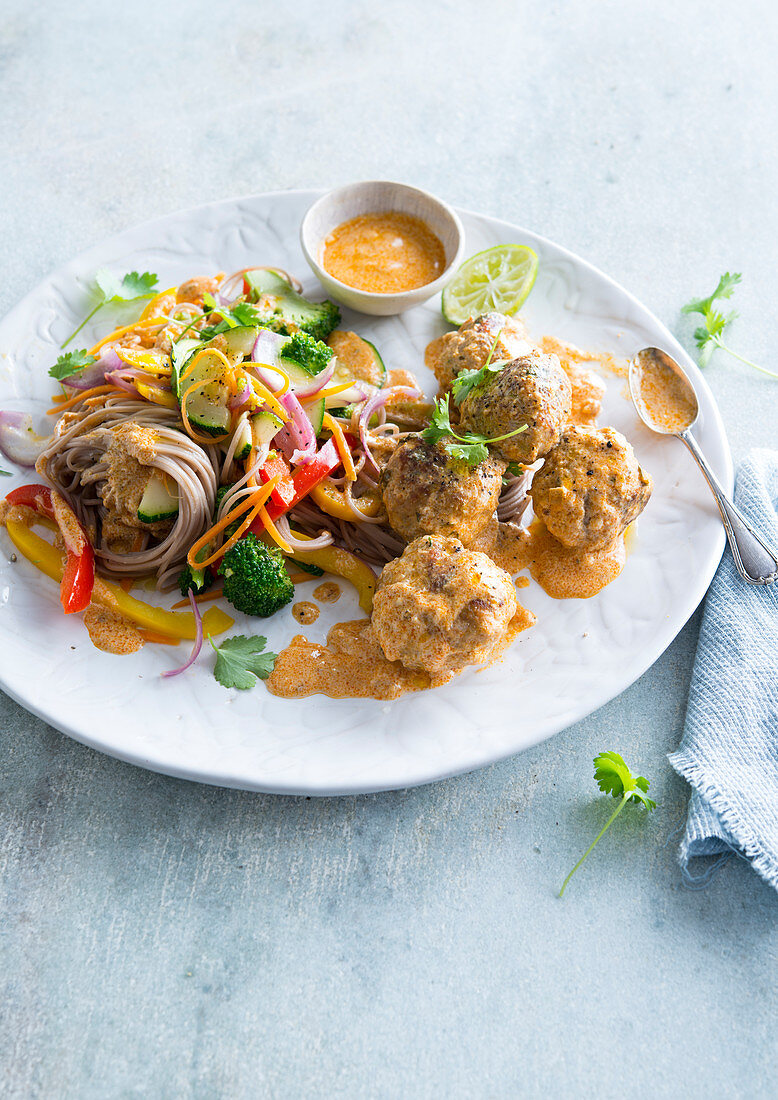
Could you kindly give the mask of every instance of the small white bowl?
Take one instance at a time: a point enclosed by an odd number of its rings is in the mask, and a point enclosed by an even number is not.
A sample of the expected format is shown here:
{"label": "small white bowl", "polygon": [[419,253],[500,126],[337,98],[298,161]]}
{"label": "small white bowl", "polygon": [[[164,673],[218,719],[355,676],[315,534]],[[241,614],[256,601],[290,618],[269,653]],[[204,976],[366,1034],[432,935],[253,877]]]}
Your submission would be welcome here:
{"label": "small white bowl", "polygon": [[[364,181],[334,189],[320,198],[309,208],[301,224],[300,239],[305,258],[330,297],[353,309],[366,314],[381,316],[398,314],[425,301],[443,289],[461,262],[464,249],[464,229],[458,216],[450,206],[426,191],[408,185],[387,181]],[[321,264],[326,237],[341,223],[362,214],[396,212],[414,216],[425,222],[441,241],[445,249],[446,267],[439,277],[432,282],[404,292],[392,293],[373,293],[351,287],[329,274]]]}

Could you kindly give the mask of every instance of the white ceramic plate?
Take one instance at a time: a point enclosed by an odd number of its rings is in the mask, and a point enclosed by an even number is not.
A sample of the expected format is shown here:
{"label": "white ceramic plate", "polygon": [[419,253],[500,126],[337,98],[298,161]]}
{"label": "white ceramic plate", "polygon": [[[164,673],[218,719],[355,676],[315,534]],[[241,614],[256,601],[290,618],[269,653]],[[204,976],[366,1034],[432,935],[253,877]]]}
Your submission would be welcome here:
{"label": "white ceramic plate", "polygon": [[[139,766],[204,782],[265,791],[320,795],[377,791],[424,783],[487,764],[531,746],[585,716],[629,686],[669,645],[703,597],[720,557],[725,537],[709,492],[681,443],[653,436],[639,424],[618,377],[605,375],[608,391],[600,423],[612,425],[628,436],[656,485],[622,576],[590,600],[553,601],[533,582],[519,597],[538,617],[537,625],[521,635],[502,662],[485,670],[470,669],[443,688],[387,702],[314,698],[279,701],[260,684],[251,692],[226,691],[214,679],[207,649],[192,671],[169,682],[158,674],[181,663],[186,647],[148,646],[135,655],[118,658],[94,650],[78,617],[62,616],[57,587],[22,558],[10,564],[11,545],[4,530],[0,534],[0,685],[21,704],[75,739]],[[0,323],[0,408],[45,410],[52,387],[47,374],[60,342],[89,309],[88,286],[97,267],[156,271],[164,287],[190,276],[257,263],[277,264],[297,274],[310,294],[319,289],[307,271],[298,243],[299,221],[316,192],[286,192],[220,202],[153,221],[127,231],[90,250],[48,278]],[[732,487],[731,461],[719,413],[701,373],[666,329],[642,305],[595,268],[535,234],[488,217],[462,212],[468,255],[500,242],[530,243],[540,254],[540,274],[523,314],[533,335],[551,334],[584,347],[629,356],[645,344],[665,347],[689,370],[697,386],[701,405],[699,439],[721,481]],[[436,300],[394,319],[346,315],[343,321],[376,343],[388,365],[414,370],[432,394],[434,382],[422,366],[425,344],[444,329]],[[237,618],[236,632],[267,633],[270,649],[280,649],[299,628],[289,612],[265,623]],[[306,633],[322,641],[332,622],[359,616],[353,592],[344,584],[345,594]],[[118,315],[107,308],[86,334],[88,343],[111,330]],[[26,472],[0,481],[1,492],[31,479]]]}

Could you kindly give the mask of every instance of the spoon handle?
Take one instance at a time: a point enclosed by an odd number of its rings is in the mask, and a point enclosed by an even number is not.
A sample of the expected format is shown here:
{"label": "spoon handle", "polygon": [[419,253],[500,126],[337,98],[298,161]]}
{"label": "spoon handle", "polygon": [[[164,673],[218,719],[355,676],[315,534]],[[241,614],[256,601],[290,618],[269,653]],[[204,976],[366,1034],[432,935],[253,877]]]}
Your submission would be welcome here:
{"label": "spoon handle", "polygon": [[719,507],[738,573],[746,582],[754,584],[768,584],[778,580],[778,553],[769,547],[762,537],[755,531],[740,511],[728,497],[712,470],[691,433],[687,430],[679,435],[697,462],[711,489]]}

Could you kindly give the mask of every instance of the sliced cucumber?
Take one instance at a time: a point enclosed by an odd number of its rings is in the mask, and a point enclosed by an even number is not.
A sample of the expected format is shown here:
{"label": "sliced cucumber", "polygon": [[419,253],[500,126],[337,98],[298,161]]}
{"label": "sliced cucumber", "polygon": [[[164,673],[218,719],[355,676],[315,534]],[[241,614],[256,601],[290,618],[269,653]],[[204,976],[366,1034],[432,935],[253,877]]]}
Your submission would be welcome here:
{"label": "sliced cucumber", "polygon": [[269,445],[282,426],[282,423],[278,417],[266,410],[253,414],[249,421],[251,428],[254,446],[258,449],[264,445]]}
{"label": "sliced cucumber", "polygon": [[193,353],[202,346],[199,339],[185,336],[173,343],[171,353],[171,388],[178,399],[179,395],[179,379],[186,363]]}
{"label": "sliced cucumber", "polygon": [[325,409],[325,399],[321,398],[313,403],[304,406],[305,411],[309,418],[313,427],[315,436],[318,436],[322,430],[323,420]]}
{"label": "sliced cucumber", "polygon": [[213,339],[218,340],[220,348],[224,348],[224,355],[234,363],[242,362],[246,358],[250,358],[260,329],[256,326],[240,326],[228,330]]}
{"label": "sliced cucumber", "polygon": [[213,380],[204,384],[189,396],[186,403],[186,410],[189,423],[207,434],[216,437],[225,435],[229,431],[231,419],[230,411],[228,407],[229,391],[225,385]]}
{"label": "sliced cucumber", "polygon": [[234,456],[235,459],[241,461],[248,458],[251,450],[252,442],[252,431],[251,426],[248,420],[243,420],[236,429],[238,440],[235,447]]}
{"label": "sliced cucumber", "polygon": [[347,330],[337,330],[330,335],[327,342],[337,357],[338,367],[347,378],[366,382],[381,389],[386,383],[387,371],[380,354],[373,344],[355,333]]}
{"label": "sliced cucumber", "polygon": [[153,523],[173,518],[178,515],[179,508],[178,487],[176,483],[155,470],[149,479],[140,502],[138,510],[138,518],[145,523]]}

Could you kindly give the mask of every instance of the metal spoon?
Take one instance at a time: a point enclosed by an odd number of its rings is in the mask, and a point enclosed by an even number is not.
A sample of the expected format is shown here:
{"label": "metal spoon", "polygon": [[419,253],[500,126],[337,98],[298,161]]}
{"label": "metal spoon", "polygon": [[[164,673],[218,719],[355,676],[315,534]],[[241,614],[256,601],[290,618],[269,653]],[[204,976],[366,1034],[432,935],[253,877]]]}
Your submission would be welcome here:
{"label": "metal spoon", "polygon": [[747,583],[768,585],[778,579],[778,555],[752,527],[727,495],[707,462],[691,432],[699,414],[699,404],[693,385],[681,367],[669,354],[655,347],[649,347],[639,351],[630,364],[629,385],[633,402],[642,421],[651,429],[660,434],[675,436],[683,441],[697,462],[716,499],[738,572]]}

